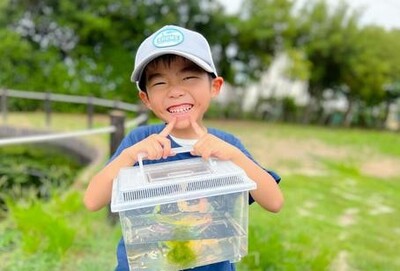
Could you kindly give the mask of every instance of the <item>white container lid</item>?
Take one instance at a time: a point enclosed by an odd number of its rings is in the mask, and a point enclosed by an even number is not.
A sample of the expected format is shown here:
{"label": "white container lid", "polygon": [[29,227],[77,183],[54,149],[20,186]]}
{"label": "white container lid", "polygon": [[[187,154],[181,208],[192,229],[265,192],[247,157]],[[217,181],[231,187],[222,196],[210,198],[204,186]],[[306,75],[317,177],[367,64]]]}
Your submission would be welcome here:
{"label": "white container lid", "polygon": [[256,188],[256,183],[249,178],[242,169],[230,161],[212,160],[212,162],[208,162],[201,158],[195,158],[183,160],[147,165],[140,167],[132,167],[122,168],[113,183],[111,206],[111,212],[118,212],[164,204],[185,200],[221,195],[252,190]]}

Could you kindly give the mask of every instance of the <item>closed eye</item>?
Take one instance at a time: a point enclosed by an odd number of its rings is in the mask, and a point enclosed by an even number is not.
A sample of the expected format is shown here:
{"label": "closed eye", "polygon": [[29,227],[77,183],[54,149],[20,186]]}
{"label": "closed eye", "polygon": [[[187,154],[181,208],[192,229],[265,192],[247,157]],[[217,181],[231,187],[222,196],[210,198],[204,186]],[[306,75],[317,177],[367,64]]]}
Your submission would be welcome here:
{"label": "closed eye", "polygon": [[200,77],[197,76],[187,76],[182,79],[185,80],[196,79]]}
{"label": "closed eye", "polygon": [[155,81],[150,84],[151,87],[158,86],[166,84],[166,82],[164,81]]}

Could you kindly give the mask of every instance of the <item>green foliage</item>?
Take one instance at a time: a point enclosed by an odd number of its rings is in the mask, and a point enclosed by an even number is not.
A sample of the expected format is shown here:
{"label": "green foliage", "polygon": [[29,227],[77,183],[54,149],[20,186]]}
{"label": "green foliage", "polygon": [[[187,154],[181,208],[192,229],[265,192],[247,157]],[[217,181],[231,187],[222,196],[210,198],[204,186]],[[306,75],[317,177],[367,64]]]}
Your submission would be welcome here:
{"label": "green foliage", "polygon": [[[51,200],[45,201],[32,197],[33,198],[15,201],[11,198],[7,200],[10,210],[9,216],[0,222],[0,248],[1,270],[9,271],[54,270],[111,270],[113,266],[114,250],[118,239],[121,235],[119,227],[111,228],[106,221],[106,212],[99,212],[95,214],[87,213],[82,204],[82,193],[68,190],[53,194]],[[87,261],[82,261],[81,257],[87,257]],[[103,238],[106,231],[108,238]]]}
{"label": "green foliage", "polygon": [[195,241],[191,240],[185,240],[189,235],[189,237],[193,235],[190,231],[187,226],[181,226],[174,229],[172,241],[167,241],[168,249],[167,258],[170,263],[179,267],[182,268],[189,266],[195,262],[197,258],[196,252],[194,246],[196,243],[196,239]]}
{"label": "green foliage", "polygon": [[64,189],[70,186],[82,165],[75,161],[65,153],[60,153],[57,149],[51,148],[40,148],[33,146],[28,146],[20,145],[22,146],[0,147],[0,154],[2,158],[0,162],[0,204],[2,206],[3,198],[11,196],[17,198],[35,195],[44,198],[48,198],[55,189]]}
{"label": "green foliage", "polygon": [[[2,242],[7,250],[15,250],[15,245],[23,251],[19,256],[19,262],[34,263],[33,265],[27,264],[20,266],[11,260],[11,271],[13,266],[18,270],[29,270],[27,269],[35,270],[41,266],[54,267],[71,247],[74,243],[77,232],[76,225],[70,222],[73,215],[82,208],[81,195],[75,192],[70,192],[63,195],[53,194],[51,200],[46,202],[39,199],[34,196],[25,198],[18,201],[11,197],[7,197],[6,201],[9,212],[8,214],[13,230],[6,231],[6,237]],[[36,257],[39,252],[41,257]],[[29,260],[32,256],[35,260]],[[39,263],[41,259],[44,263]]]}
{"label": "green foliage", "polygon": [[341,83],[341,70],[346,64],[350,56],[354,53],[355,47],[355,35],[357,32],[357,26],[358,14],[350,13],[347,5],[342,2],[330,13],[328,5],[325,1],[316,1],[314,5],[306,4],[299,12],[301,15],[298,22],[298,36],[294,41],[296,46],[304,49],[308,59],[312,63],[310,76],[310,94],[314,97],[323,95],[319,92],[312,92],[319,89],[330,88],[335,86]]}
{"label": "green foliage", "polygon": [[[105,211],[94,214],[88,213],[82,205],[82,193],[69,190],[54,195],[51,200],[45,201],[36,198],[14,201],[10,198],[7,202],[11,210],[7,219],[0,221],[0,264],[1,270],[9,271],[54,270],[111,270],[114,265],[114,252],[117,241],[121,237],[120,226],[112,228],[107,224]],[[107,238],[104,238],[106,232]]]}
{"label": "green foliage", "polygon": [[[305,231],[298,231],[291,236],[290,244],[285,244],[285,235],[280,232],[276,225],[272,225],[269,221],[270,228],[267,232],[259,225],[254,227],[251,222],[249,229],[249,256],[245,257],[239,264],[239,270],[255,270],[269,270],[273,271],[284,270],[329,270],[329,266],[335,254],[326,245],[315,239]],[[304,246],[309,249],[304,250]]]}
{"label": "green foliage", "polygon": [[[9,209],[10,215],[13,220],[20,235],[20,240],[22,244],[22,249],[28,253],[33,253],[40,251],[54,255],[56,257],[61,257],[72,244],[75,236],[75,231],[69,227],[66,215],[68,215],[68,209],[64,210],[60,207],[65,207],[65,205],[54,208],[45,209],[44,203],[34,200],[26,206],[15,203],[10,200],[7,200],[7,205]],[[35,224],[31,222],[35,220]]]}
{"label": "green foliage", "polygon": [[[213,122],[209,124],[232,132],[243,140],[246,145],[260,162],[279,173],[282,177],[281,188],[285,197],[285,205],[279,214],[270,214],[255,204],[250,207],[249,220],[249,253],[238,265],[238,270],[249,271],[258,270],[291,271],[320,270],[338,270],[345,265],[348,270],[397,270],[400,266],[400,262],[397,258],[397,252],[400,248],[400,242],[393,242],[393,237],[397,236],[398,220],[400,209],[397,203],[400,189],[400,175],[385,177],[387,170],[392,171],[400,157],[400,139],[398,133],[372,130],[331,128],[312,126],[281,124],[236,121],[232,122]],[[319,173],[306,173],[300,169],[307,164],[320,169]],[[374,173],[366,172],[365,165],[373,162]],[[307,148],[308,143],[320,142],[318,149]],[[306,152],[307,161],[303,161],[304,155],[297,156],[301,152]],[[388,160],[394,162],[388,169]],[[273,148],[279,148],[274,153]],[[287,158],[292,155],[292,160]]]}
{"label": "green foliage", "polygon": [[[116,1],[109,0],[91,1],[49,0],[31,1],[16,0],[0,2],[0,62],[2,66],[0,77],[0,87],[81,95],[88,95],[134,103],[138,101],[136,86],[129,81],[137,48],[143,39],[165,24],[175,24],[188,27],[203,33],[209,41],[219,73],[233,86],[246,86],[259,78],[268,68],[276,55],[286,51],[293,63],[286,72],[289,78],[309,81],[310,106],[304,112],[303,121],[323,122],[322,108],[327,88],[338,93],[343,93],[350,103],[344,121],[351,124],[352,107],[361,104],[369,110],[381,110],[380,116],[369,122],[379,126],[386,120],[388,108],[393,101],[388,98],[386,87],[400,80],[400,53],[397,49],[400,45],[400,30],[386,31],[380,27],[373,26],[360,27],[360,20],[362,12],[351,9],[343,0],[332,10],[326,0],[306,1],[298,8],[296,1],[282,0],[245,0],[238,14],[226,14],[217,0],[165,1],[130,0]],[[42,107],[42,103],[29,101],[14,101],[9,105],[12,109],[36,110]],[[74,105],[61,110],[78,110]],[[228,115],[241,115],[240,111]]]}
{"label": "green foliage", "polygon": [[[267,214],[258,206],[252,207],[250,211],[249,244],[249,254],[239,264],[238,270],[271,270],[278,271],[291,270],[295,271],[312,270],[338,270],[340,263],[350,269],[363,270],[395,270],[399,268],[400,262],[387,260],[395,256],[399,245],[392,240],[396,225],[396,217],[399,212],[396,202],[396,191],[399,186],[398,180],[379,180],[353,173],[345,168],[343,172],[341,167],[330,168],[331,175],[324,177],[314,177],[297,175],[285,176],[283,185],[286,201],[284,209],[276,216]],[[379,212],[382,206],[390,207],[390,213]]]}
{"label": "green foliage", "polygon": [[[1,54],[4,59],[3,63],[12,63],[7,66],[7,71],[0,80],[0,86],[16,89],[49,91],[72,94],[91,95],[98,97],[115,99],[133,102],[137,102],[136,87],[129,80],[133,65],[134,54],[140,42],[153,31],[166,24],[175,24],[187,26],[209,34],[212,40],[216,40],[218,36],[208,26],[211,17],[221,15],[220,5],[214,1],[203,1],[203,5],[197,1],[178,2],[174,1],[150,1],[138,0],[133,5],[131,1],[113,1],[109,0],[77,2],[67,0],[57,1],[46,0],[34,2],[16,0],[6,3],[0,11],[4,20],[0,21],[0,26],[16,36],[11,43],[7,43],[3,46],[8,50],[19,47],[19,40],[31,47],[31,51],[24,51],[21,56],[27,55],[31,65],[26,65],[13,61],[13,55]],[[17,73],[22,78],[18,81],[12,77]],[[16,68],[22,72],[15,72]],[[15,54],[20,54],[18,49]]]}
{"label": "green foliage", "polygon": [[349,176],[357,176],[357,177],[361,175],[358,167],[349,161],[344,162],[342,161],[334,161],[327,159],[321,159],[320,161],[328,168],[333,171],[348,175]]}
{"label": "green foliage", "polygon": [[390,60],[386,61],[382,61],[386,58],[379,55],[382,55],[382,44],[380,41],[385,39],[386,33],[375,28],[366,28],[361,31],[358,39],[356,48],[359,47],[359,50],[349,57],[349,65],[344,67],[343,75],[342,79],[344,84],[349,88],[345,94],[349,96],[349,100],[354,100],[356,99],[364,101],[369,105],[374,105],[379,104],[383,101],[385,94],[384,86],[390,80],[388,76],[390,68]]}
{"label": "green foliage", "polygon": [[167,258],[169,262],[175,265],[183,267],[188,266],[194,262],[196,261],[196,254],[192,247],[191,246],[191,241],[172,241],[168,242],[170,247],[169,250],[167,254]]}
{"label": "green foliage", "polygon": [[282,104],[282,108],[283,120],[287,122],[293,122],[296,120],[298,108],[296,104],[294,99],[290,97],[284,97],[281,102]]}
{"label": "green foliage", "polygon": [[287,52],[291,62],[288,67],[286,71],[286,76],[295,80],[299,80],[308,81],[311,75],[310,72],[311,68],[311,64],[306,55],[303,51],[296,49],[288,49],[288,51]]}
{"label": "green foliage", "polygon": [[[395,238],[398,234],[398,219],[400,212],[398,205],[398,192],[400,188],[400,175],[389,178],[363,175],[360,164],[365,158],[365,153],[384,159],[400,157],[400,137],[395,133],[353,129],[330,129],[314,126],[305,126],[282,124],[267,124],[263,122],[252,122],[224,121],[222,122],[210,122],[210,126],[219,127],[234,133],[245,141],[257,141],[248,149],[255,155],[265,155],[267,161],[280,161],[284,166],[292,160],[279,160],[279,157],[271,158],[274,152],[260,150],[259,146],[267,146],[277,139],[281,142],[319,142],[325,146],[347,152],[336,157],[313,157],[313,162],[322,164],[324,169],[321,175],[291,174],[274,168],[283,178],[280,185],[285,196],[285,206],[279,214],[270,214],[255,204],[250,206],[249,221],[249,254],[237,264],[237,270],[246,271],[272,271],[339,270],[338,261],[349,270],[398,270],[400,266],[398,258],[399,244]],[[117,242],[121,236],[120,225],[112,227],[106,222],[106,210],[94,213],[87,212],[81,204],[82,193],[72,193],[68,190],[45,202],[16,203],[18,209],[51,216],[46,220],[57,224],[53,219],[60,218],[63,224],[74,233],[73,244],[60,256],[54,257],[51,251],[45,254],[38,251],[31,254],[21,251],[22,235],[14,219],[9,217],[0,221],[0,269],[5,271],[78,270],[86,271],[111,270],[115,267],[115,249]],[[378,176],[385,170],[379,167]],[[32,224],[36,223],[36,219],[27,223]],[[257,135],[257,140],[253,140],[253,135]],[[301,165],[300,158],[295,161]]]}
{"label": "green foliage", "polygon": [[291,10],[294,2],[286,0],[245,0],[237,20],[232,21],[235,31],[232,39],[236,41],[237,51],[231,62],[240,64],[234,66],[236,69],[236,77],[234,83],[244,85],[256,79],[258,79],[271,63],[275,54],[285,49],[292,30],[293,17],[291,15]]}
{"label": "green foliage", "polygon": [[[24,82],[28,81],[28,75],[30,71],[34,71],[35,61],[32,56],[34,50],[29,43],[16,33],[5,28],[0,28],[0,38],[2,41],[0,45],[0,60],[1,64],[0,83],[1,86],[20,86]],[[15,71],[15,67],[18,67],[18,72]]]}

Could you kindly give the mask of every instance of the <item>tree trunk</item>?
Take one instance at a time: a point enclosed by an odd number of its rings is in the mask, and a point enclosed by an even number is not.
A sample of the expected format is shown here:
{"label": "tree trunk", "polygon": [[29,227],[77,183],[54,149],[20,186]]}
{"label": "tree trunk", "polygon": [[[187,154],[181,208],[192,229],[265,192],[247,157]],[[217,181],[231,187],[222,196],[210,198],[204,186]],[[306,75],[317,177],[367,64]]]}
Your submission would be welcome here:
{"label": "tree trunk", "polygon": [[345,112],[343,121],[343,125],[346,127],[350,127],[351,125],[352,120],[353,116],[353,112],[354,102],[353,100],[349,98],[348,101],[348,106]]}
{"label": "tree trunk", "polygon": [[386,101],[383,109],[383,113],[381,119],[380,117],[378,125],[381,127],[379,128],[385,128],[386,126],[386,124],[388,119],[390,108],[391,103],[388,99],[388,101]]}

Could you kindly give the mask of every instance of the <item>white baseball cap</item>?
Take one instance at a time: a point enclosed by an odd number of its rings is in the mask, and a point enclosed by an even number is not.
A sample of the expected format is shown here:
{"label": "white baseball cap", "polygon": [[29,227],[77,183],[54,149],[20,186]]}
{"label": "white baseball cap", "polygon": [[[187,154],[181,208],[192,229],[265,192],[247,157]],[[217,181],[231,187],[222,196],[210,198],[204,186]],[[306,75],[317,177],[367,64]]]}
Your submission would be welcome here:
{"label": "white baseball cap", "polygon": [[181,56],[193,62],[203,69],[207,72],[211,73],[217,77],[217,72],[213,60],[209,44],[207,40],[200,33],[177,26],[173,25],[166,25],[144,40],[139,47],[136,54],[134,71],[132,72],[131,81],[137,83],[138,89],[141,89],[139,83],[145,68],[150,62],[161,55],[170,54]]}

